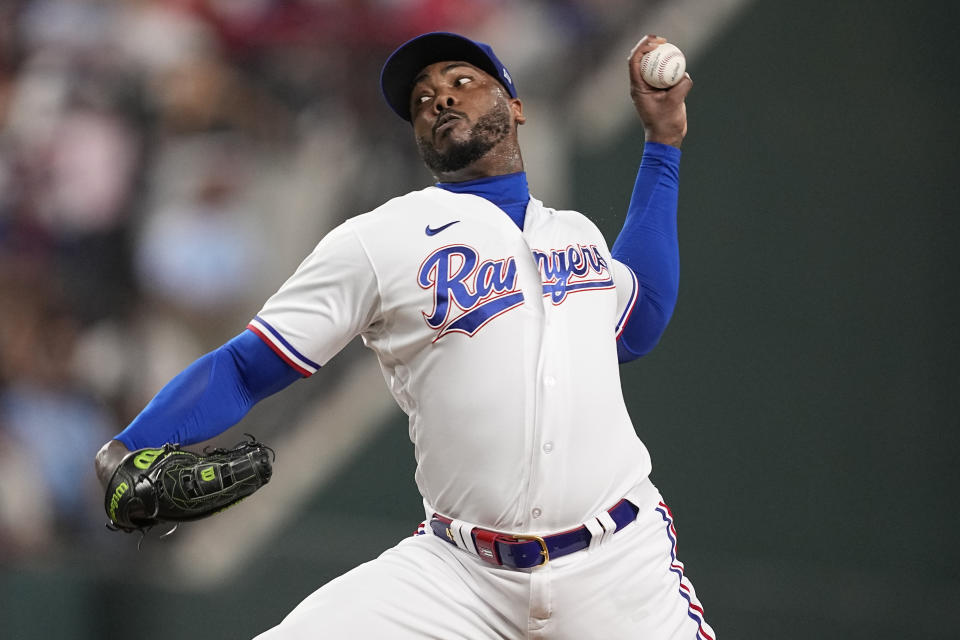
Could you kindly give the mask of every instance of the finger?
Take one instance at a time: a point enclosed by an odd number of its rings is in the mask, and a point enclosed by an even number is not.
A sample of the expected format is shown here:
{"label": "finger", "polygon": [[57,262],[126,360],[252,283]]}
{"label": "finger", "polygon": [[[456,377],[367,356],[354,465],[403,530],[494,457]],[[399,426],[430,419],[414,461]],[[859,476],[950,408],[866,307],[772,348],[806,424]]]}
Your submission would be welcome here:
{"label": "finger", "polygon": [[678,101],[683,101],[692,88],[693,82],[689,73],[684,73],[684,77],[675,85],[666,90],[670,96],[672,98]]}
{"label": "finger", "polygon": [[631,61],[638,60],[647,53],[653,50],[660,45],[665,43],[666,39],[662,37],[653,35],[646,35],[632,49],[628,58]]}
{"label": "finger", "polygon": [[666,38],[652,34],[648,34],[643,37],[632,49],[628,58],[631,64],[638,62],[641,57],[661,44],[667,42]]}

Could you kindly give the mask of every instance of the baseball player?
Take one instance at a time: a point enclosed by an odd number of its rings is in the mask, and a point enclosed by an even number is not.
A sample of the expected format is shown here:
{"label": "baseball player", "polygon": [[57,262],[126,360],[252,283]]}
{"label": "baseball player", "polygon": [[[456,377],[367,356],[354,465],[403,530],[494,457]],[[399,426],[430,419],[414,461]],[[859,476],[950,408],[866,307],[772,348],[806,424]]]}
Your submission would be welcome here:
{"label": "baseball player", "polygon": [[648,477],[652,462],[625,409],[617,367],[652,350],[667,325],[676,301],[678,282],[676,215],[680,145],[687,131],[685,97],[693,85],[688,75],[670,90],[653,89],[640,78],[640,57],[666,40],[646,35],[628,56],[630,91],[647,139],[625,223],[611,250],[594,224],[581,213],[551,209],[529,194],[517,133],[526,118],[511,75],[489,46],[452,33],[429,33],[404,43],[388,58],[380,77],[388,107],[410,124],[420,153],[438,183],[399,197],[332,230],[238,336],[195,362],[160,391],[142,413],[97,455],[97,472],[105,479],[128,451],[173,442],[188,444],[206,440],[238,422],[255,402],[316,371],[358,334],[378,358],[389,390],[408,416],[426,518],[415,535],[317,590],[260,640],[323,638],[627,638],[715,640],[678,556],[672,514]]}

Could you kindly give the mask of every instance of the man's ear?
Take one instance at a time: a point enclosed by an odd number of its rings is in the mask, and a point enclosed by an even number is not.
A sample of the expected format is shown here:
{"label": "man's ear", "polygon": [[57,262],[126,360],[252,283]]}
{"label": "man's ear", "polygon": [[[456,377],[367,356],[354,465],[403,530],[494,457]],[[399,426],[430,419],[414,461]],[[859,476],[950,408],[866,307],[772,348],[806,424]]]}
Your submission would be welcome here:
{"label": "man's ear", "polygon": [[510,100],[510,104],[513,115],[517,125],[521,125],[525,123],[526,119],[523,113],[523,107],[522,103],[520,99],[515,98]]}

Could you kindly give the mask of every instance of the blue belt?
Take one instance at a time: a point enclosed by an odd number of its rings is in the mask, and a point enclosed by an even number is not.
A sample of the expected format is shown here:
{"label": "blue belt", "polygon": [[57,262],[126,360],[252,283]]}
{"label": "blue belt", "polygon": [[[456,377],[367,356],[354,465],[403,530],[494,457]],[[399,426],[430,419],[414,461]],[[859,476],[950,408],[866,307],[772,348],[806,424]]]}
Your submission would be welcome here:
{"label": "blue belt", "polygon": [[[502,533],[476,527],[472,528],[471,535],[479,557],[495,565],[521,569],[531,568],[547,564],[550,560],[587,548],[593,535],[584,525],[573,529],[547,536],[538,536]],[[625,498],[607,511],[616,526],[615,532],[637,519],[638,508]],[[435,513],[429,523],[434,534],[449,543],[455,545],[454,533],[449,526],[453,520]]]}

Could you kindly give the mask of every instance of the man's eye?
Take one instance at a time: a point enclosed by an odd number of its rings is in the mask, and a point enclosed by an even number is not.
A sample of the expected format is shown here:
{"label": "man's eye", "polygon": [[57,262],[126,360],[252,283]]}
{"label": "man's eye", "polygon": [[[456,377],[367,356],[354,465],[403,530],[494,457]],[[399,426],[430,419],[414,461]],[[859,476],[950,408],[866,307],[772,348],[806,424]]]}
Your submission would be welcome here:
{"label": "man's eye", "polygon": [[472,78],[468,77],[459,77],[455,82],[456,86],[461,86],[470,82],[472,82]]}
{"label": "man's eye", "polygon": [[417,104],[422,104],[430,100],[430,96],[426,95],[422,95],[416,99]]}

